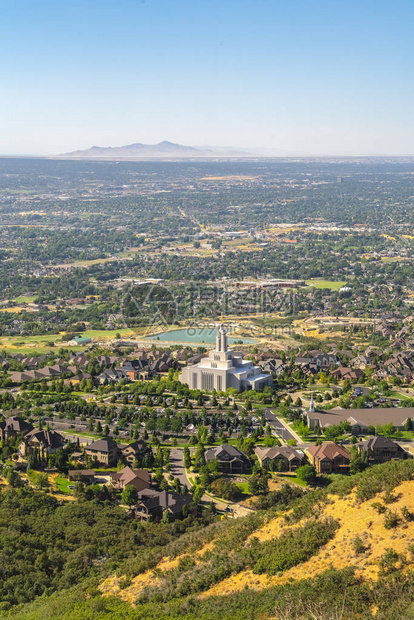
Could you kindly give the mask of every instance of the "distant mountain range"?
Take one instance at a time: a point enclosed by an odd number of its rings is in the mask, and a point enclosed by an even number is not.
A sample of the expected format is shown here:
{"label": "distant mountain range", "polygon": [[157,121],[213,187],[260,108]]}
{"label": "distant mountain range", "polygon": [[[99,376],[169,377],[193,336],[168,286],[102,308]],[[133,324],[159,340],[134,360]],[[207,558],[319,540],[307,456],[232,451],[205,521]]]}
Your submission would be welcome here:
{"label": "distant mountain range", "polygon": [[138,143],[117,147],[104,147],[94,146],[85,150],[80,150],[63,154],[58,156],[59,158],[82,159],[104,159],[108,160],[121,159],[132,160],[136,159],[157,158],[161,159],[172,158],[204,158],[227,157],[250,157],[255,155],[242,149],[238,150],[234,150],[230,148],[216,147],[218,148],[205,146],[201,147],[186,146],[166,141],[161,142],[153,145]]}

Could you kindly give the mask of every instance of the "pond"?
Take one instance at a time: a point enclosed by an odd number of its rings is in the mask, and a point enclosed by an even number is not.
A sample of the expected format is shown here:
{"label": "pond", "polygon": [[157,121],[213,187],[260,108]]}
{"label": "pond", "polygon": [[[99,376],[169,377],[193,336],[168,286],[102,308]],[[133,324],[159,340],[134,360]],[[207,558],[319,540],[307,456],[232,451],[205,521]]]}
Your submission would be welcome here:
{"label": "pond", "polygon": [[[216,340],[217,328],[212,328],[208,327],[202,328],[190,328],[174,330],[146,337],[147,340],[156,340],[183,343],[210,344],[214,344]],[[228,344],[251,344],[256,342],[255,339],[241,336],[234,337],[228,337]]]}

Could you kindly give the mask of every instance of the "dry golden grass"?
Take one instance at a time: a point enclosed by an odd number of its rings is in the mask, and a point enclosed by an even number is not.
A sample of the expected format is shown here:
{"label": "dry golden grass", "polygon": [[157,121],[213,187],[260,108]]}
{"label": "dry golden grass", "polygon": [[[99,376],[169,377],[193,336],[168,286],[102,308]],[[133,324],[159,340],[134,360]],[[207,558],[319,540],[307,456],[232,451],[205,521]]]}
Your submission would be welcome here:
{"label": "dry golden grass", "polygon": [[[104,596],[118,596],[123,600],[133,605],[143,590],[148,586],[152,587],[161,585],[161,580],[157,575],[158,571],[170,571],[177,567],[180,561],[186,554],[183,554],[172,559],[164,558],[159,562],[155,568],[139,575],[132,579],[130,585],[125,588],[121,588],[123,579],[124,581],[126,576],[117,577],[113,575],[100,584],[99,589]],[[213,549],[215,541],[211,541],[195,552],[194,557],[196,563],[200,563],[205,553]]]}
{"label": "dry golden grass", "polygon": [[[367,581],[375,581],[378,577],[379,568],[378,563],[387,548],[393,548],[397,553],[406,554],[409,543],[414,540],[414,522],[410,522],[389,531],[384,526],[384,515],[380,515],[372,508],[371,503],[380,500],[381,496],[363,503],[357,503],[354,493],[344,499],[330,498],[335,501],[324,508],[321,517],[332,517],[341,524],[332,540],[325,545],[317,556],[287,571],[281,576],[256,575],[251,570],[243,571],[224,580],[200,595],[201,599],[217,595],[225,595],[240,591],[246,587],[258,590],[292,580],[301,580],[317,576],[332,567],[339,569],[356,564],[358,574]],[[400,499],[389,506],[391,510],[399,512],[404,505],[414,512],[414,481],[403,482],[393,493]],[[261,541],[279,537],[283,530],[288,529],[281,518],[272,520],[253,534]],[[352,544],[358,535],[368,548],[368,552],[358,555],[355,552]]]}
{"label": "dry golden grass", "polygon": [[21,306],[13,306],[15,307],[1,308],[0,307],[0,312],[19,313],[26,309]]}
{"label": "dry golden grass", "polygon": [[134,604],[139,595],[145,587],[159,585],[160,581],[156,576],[155,578],[153,571],[148,571],[139,575],[131,580],[131,585],[121,590],[122,581],[125,579],[125,576],[119,577],[114,576],[107,578],[104,582],[100,584],[99,589],[104,596],[118,596],[123,600],[132,604]]}
{"label": "dry golden grass", "polygon": [[[406,556],[410,542],[414,540],[414,522],[402,523],[398,528],[387,530],[384,525],[384,514],[378,514],[371,504],[381,499],[382,495],[362,503],[357,502],[354,493],[342,499],[332,496],[332,503],[328,503],[322,510],[320,518],[333,517],[340,525],[333,539],[322,547],[318,555],[278,576],[256,575],[250,569],[231,576],[201,594],[199,598],[207,598],[211,596],[231,594],[243,590],[246,586],[254,590],[258,590],[285,583],[292,580],[301,580],[317,576],[332,567],[340,569],[353,565],[357,566],[357,574],[367,581],[375,581],[378,577],[380,559],[388,547]],[[105,596],[116,595],[133,605],[145,587],[162,586],[159,571],[168,571],[176,568],[183,555],[172,559],[163,558],[155,568],[135,577],[126,588],[122,588],[124,577],[109,577],[98,587]],[[287,525],[281,515],[270,520],[248,537],[247,544],[254,537],[262,542],[278,538],[285,531],[305,525],[306,519],[294,525]],[[414,513],[414,480],[400,484],[393,493],[399,499],[388,507],[394,511],[400,512],[403,505]],[[192,555],[198,565],[203,560],[203,555],[214,548],[214,539]],[[364,553],[357,555],[354,548],[354,542],[358,535],[368,550]],[[374,617],[377,611],[373,608],[372,612]],[[413,565],[409,565],[408,569],[412,571]]]}

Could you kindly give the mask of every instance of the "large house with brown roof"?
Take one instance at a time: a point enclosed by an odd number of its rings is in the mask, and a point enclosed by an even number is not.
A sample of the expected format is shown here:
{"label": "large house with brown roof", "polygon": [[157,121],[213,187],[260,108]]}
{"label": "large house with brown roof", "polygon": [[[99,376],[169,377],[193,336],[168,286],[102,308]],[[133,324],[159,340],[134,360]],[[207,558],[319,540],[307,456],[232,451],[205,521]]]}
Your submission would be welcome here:
{"label": "large house with brown roof", "polygon": [[343,473],[348,473],[351,455],[343,446],[330,442],[328,443],[324,443],[318,446],[314,445],[309,446],[306,451],[311,463],[315,468],[318,474]]}
{"label": "large house with brown roof", "polygon": [[126,485],[131,485],[135,487],[137,491],[141,491],[147,489],[151,486],[151,479],[147,470],[141,469],[133,469],[127,466],[120,471],[111,474],[112,483],[115,489],[122,490]]}
{"label": "large house with brown roof", "polygon": [[59,433],[53,430],[42,430],[34,429],[27,433],[19,446],[20,455],[27,456],[34,454],[37,450],[40,455],[44,456],[48,454],[52,454],[65,446],[66,442],[65,438]]}
{"label": "large house with brown roof", "polygon": [[68,470],[68,476],[70,481],[77,481],[82,482],[85,484],[92,484],[95,479],[95,470],[91,469],[77,469],[75,470]]}
{"label": "large house with brown roof", "polygon": [[172,519],[179,517],[182,513],[184,506],[190,506],[193,497],[189,494],[179,495],[175,492],[163,491],[158,491],[154,489],[146,489],[138,493],[139,501],[131,512],[136,518],[142,520],[160,519],[167,510]]}
{"label": "large house with brown roof", "polygon": [[305,459],[304,453],[289,446],[276,446],[267,448],[259,446],[255,449],[255,453],[262,467],[275,471],[293,471],[302,465]]}
{"label": "large house with brown roof", "polygon": [[136,461],[140,462],[145,455],[150,449],[145,441],[141,440],[137,440],[121,448],[121,453],[123,460],[132,465]]}
{"label": "large house with brown roof", "polygon": [[106,438],[97,440],[86,446],[85,451],[86,456],[104,465],[110,466],[116,464],[118,457],[118,444],[111,438],[106,436]]}
{"label": "large house with brown roof", "polygon": [[15,437],[19,435],[23,436],[32,431],[34,427],[29,423],[19,416],[11,416],[0,424],[0,441],[6,441],[10,438]]}
{"label": "large house with brown roof", "polygon": [[249,461],[246,455],[235,447],[229,444],[224,444],[217,447],[213,447],[207,450],[205,454],[206,463],[216,458],[218,465],[218,469],[221,473],[232,474],[241,474],[246,472],[250,467]]}
{"label": "large house with brown roof", "polygon": [[386,437],[378,435],[370,437],[366,440],[355,444],[355,447],[361,455],[366,457],[368,464],[377,464],[386,462],[392,460],[411,458],[411,456],[397,443]]}
{"label": "large house with brown roof", "polygon": [[344,367],[339,367],[330,374],[334,377],[340,380],[356,380],[364,375],[364,371],[358,368]]}

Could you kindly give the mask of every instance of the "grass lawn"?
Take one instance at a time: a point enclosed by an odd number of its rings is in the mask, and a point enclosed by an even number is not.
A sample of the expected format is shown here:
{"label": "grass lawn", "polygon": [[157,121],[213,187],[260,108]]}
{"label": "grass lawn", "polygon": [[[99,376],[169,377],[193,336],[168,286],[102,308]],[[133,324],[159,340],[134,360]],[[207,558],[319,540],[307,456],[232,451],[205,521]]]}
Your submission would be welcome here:
{"label": "grass lawn", "polygon": [[86,337],[94,339],[115,338],[117,334],[119,334],[124,337],[125,336],[131,337],[135,336],[139,334],[139,330],[134,330],[127,328],[122,329],[108,330],[92,330],[94,329],[84,331],[79,334],[83,337]]}
{"label": "grass lawn", "polygon": [[50,347],[42,346],[23,347],[19,347],[11,346],[13,347],[4,346],[4,347],[0,345],[0,349],[6,353],[10,353],[34,356],[35,355],[40,355],[49,353],[51,351]]}
{"label": "grass lawn", "polygon": [[236,483],[237,487],[246,495],[250,495],[250,493],[248,487],[248,482],[244,482],[240,483]]}
{"label": "grass lawn", "polygon": [[306,281],[306,285],[321,289],[339,290],[343,286],[347,283],[344,281],[331,281],[319,279],[310,279]]}
{"label": "grass lawn", "polygon": [[405,393],[403,393],[399,391],[391,391],[388,396],[389,398],[407,399],[411,397]]}
{"label": "grass lawn", "polygon": [[276,476],[276,480],[279,479],[283,479],[278,481],[282,483],[286,484],[290,482],[301,486],[306,488],[307,484],[304,481],[300,480],[296,475],[277,473]]}
{"label": "grass lawn", "polygon": [[23,303],[32,303],[36,300],[36,296],[19,296],[12,300],[15,302],[20,304]]}
{"label": "grass lawn", "polygon": [[400,431],[398,435],[396,437],[394,434],[394,436],[390,438],[398,441],[401,440],[403,440],[414,441],[414,431]]}
{"label": "grass lawn", "polygon": [[69,434],[73,436],[77,436],[89,438],[94,440],[99,438],[103,435],[101,434],[93,434],[89,433],[68,428],[62,431],[61,432]]}
{"label": "grass lawn", "polygon": [[69,485],[73,485],[73,482],[70,481],[66,478],[60,477],[55,479],[56,486],[58,490],[59,491],[63,493],[72,493],[72,489],[69,489]]}

